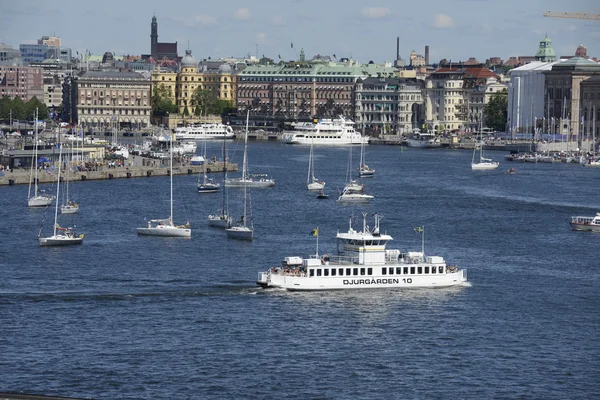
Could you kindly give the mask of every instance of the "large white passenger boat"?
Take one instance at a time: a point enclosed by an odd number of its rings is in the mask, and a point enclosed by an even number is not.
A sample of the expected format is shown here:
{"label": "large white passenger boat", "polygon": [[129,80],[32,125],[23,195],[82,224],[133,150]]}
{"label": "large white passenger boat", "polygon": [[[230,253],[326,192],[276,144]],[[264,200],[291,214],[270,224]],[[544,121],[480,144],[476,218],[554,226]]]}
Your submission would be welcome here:
{"label": "large white passenger boat", "polygon": [[600,232],[600,211],[594,216],[573,216],[570,224],[573,230],[580,231],[585,231]]}
{"label": "large white passenger boat", "polygon": [[284,131],[282,135],[282,141],[289,144],[340,145],[369,144],[369,137],[363,136],[354,129],[354,122],[341,116],[336,119],[319,119],[317,123],[309,122],[297,122],[292,125],[292,130]]}
{"label": "large white passenger boat", "polygon": [[181,127],[175,128],[174,132],[177,140],[183,140],[187,139],[200,140],[225,139],[232,139],[235,135],[232,128],[230,126],[218,123],[204,123],[200,124],[197,124],[186,127]]}
{"label": "large white passenger boat", "polygon": [[[423,247],[421,252],[402,252],[396,249],[386,249],[386,245],[393,237],[380,233],[379,224],[381,217],[375,214],[375,226],[371,230],[366,223],[366,214],[363,214],[363,231],[353,230],[351,219],[347,233],[337,233],[339,254],[334,256],[318,255],[318,246],[316,254],[308,258],[294,257],[286,257],[280,266],[259,273],[257,283],[265,288],[281,288],[293,291],[308,291],[340,289],[407,288],[439,288],[466,284],[467,278],[466,270],[447,265],[442,256],[425,256]],[[418,232],[423,233],[421,227]]]}

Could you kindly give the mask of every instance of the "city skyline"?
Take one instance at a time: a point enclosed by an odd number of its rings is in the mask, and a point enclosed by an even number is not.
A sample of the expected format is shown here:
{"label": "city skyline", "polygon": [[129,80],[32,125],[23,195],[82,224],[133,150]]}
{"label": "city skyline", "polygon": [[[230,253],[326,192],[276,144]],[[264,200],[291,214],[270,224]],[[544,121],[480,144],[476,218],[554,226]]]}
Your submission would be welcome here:
{"label": "city skyline", "polygon": [[187,48],[191,49],[196,59],[228,57],[265,56],[275,59],[296,59],[302,48],[309,59],[317,54],[358,59],[362,62],[394,61],[396,54],[396,38],[400,36],[400,57],[407,60],[412,49],[423,56],[425,46],[430,45],[430,61],[435,63],[444,58],[455,61],[465,61],[471,56],[482,62],[491,57],[499,57],[506,61],[512,56],[530,56],[535,54],[540,40],[548,34],[558,57],[573,55],[578,45],[585,45],[589,56],[600,56],[600,21],[550,18],[543,17],[544,11],[589,12],[591,5],[587,0],[576,0],[567,6],[556,0],[523,2],[509,0],[500,4],[487,0],[430,0],[426,12],[421,11],[418,4],[402,4],[388,0],[367,3],[351,0],[343,3],[303,0],[246,2],[235,0],[225,3],[200,4],[189,1],[178,2],[176,6],[163,2],[146,3],[145,9],[133,4],[107,0],[102,3],[84,4],[71,0],[61,1],[61,7],[37,0],[25,0],[16,4],[5,4],[0,19],[0,42],[16,47],[22,43],[35,43],[42,35],[55,35],[61,37],[63,45],[81,53],[87,48],[94,54],[102,54],[107,51],[120,55],[140,55],[150,53],[150,24],[153,14],[158,18],[158,42],[178,42],[178,53],[182,56]]}

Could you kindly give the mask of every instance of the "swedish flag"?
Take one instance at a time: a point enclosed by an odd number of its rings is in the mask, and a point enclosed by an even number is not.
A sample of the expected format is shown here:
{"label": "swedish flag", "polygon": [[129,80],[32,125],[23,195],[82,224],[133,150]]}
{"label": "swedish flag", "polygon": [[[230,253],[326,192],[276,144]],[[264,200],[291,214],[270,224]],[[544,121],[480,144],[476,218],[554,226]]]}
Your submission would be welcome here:
{"label": "swedish flag", "polygon": [[312,230],[310,234],[310,235],[314,236],[318,236],[318,228],[316,228]]}
{"label": "swedish flag", "polygon": [[424,232],[423,231],[423,227],[417,227],[413,229],[415,230],[414,231],[418,233]]}

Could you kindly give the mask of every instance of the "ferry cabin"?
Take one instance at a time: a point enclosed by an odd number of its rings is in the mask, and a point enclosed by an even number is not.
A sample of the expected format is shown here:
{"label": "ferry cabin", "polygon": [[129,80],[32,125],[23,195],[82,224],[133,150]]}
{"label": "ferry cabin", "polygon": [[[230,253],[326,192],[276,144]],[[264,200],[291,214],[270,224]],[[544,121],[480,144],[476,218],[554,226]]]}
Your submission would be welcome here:
{"label": "ferry cabin", "polygon": [[453,286],[463,284],[466,280],[466,270],[460,270],[455,266],[447,266],[443,257],[437,256],[424,257],[423,252],[408,252],[402,253],[396,249],[386,249],[387,242],[393,237],[378,232],[378,223],[373,233],[367,231],[357,232],[350,229],[348,233],[338,233],[337,237],[341,246],[337,256],[312,256],[308,258],[294,257],[286,257],[280,267],[259,273],[258,284],[264,287],[278,287],[290,290],[317,290],[340,289],[371,288],[425,287],[429,288]]}

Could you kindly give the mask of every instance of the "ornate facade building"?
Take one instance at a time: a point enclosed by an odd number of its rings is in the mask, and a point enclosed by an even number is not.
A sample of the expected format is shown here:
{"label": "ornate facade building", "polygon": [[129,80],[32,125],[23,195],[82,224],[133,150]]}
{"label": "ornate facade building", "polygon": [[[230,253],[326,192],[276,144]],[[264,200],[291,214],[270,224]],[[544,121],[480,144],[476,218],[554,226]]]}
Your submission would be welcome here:
{"label": "ornate facade building", "polygon": [[152,85],[153,89],[161,86],[165,86],[169,95],[170,100],[177,106],[179,114],[192,116],[196,114],[205,114],[200,110],[195,110],[192,99],[196,90],[210,90],[218,99],[230,101],[233,107],[235,103],[235,87],[236,77],[230,66],[226,64],[222,64],[217,71],[200,71],[197,62],[193,56],[191,50],[186,50],[186,54],[181,61],[179,71],[174,71],[158,68],[152,71]]}
{"label": "ornate facade building", "polygon": [[416,79],[390,78],[368,78],[357,80],[356,91],[356,120],[357,128],[365,127],[365,131],[374,136],[381,134],[401,134],[410,133],[413,129],[421,127],[424,118],[423,105],[423,95],[424,81]]}
{"label": "ornate facade building", "polygon": [[343,115],[355,119],[355,94],[357,81],[372,76],[393,76],[395,70],[390,66],[381,66],[374,64],[362,65],[352,60],[333,62],[320,59],[309,61],[249,66],[238,74],[237,87],[237,107],[240,113],[250,110],[251,115],[272,116],[291,119]]}
{"label": "ornate facade building", "polygon": [[134,72],[100,71],[87,71],[75,77],[69,84],[70,90],[63,94],[64,103],[71,104],[72,112],[72,122],[86,127],[101,128],[107,129],[112,126],[117,126],[128,129],[138,129],[148,127],[150,123],[151,109],[151,82],[138,73]]}

